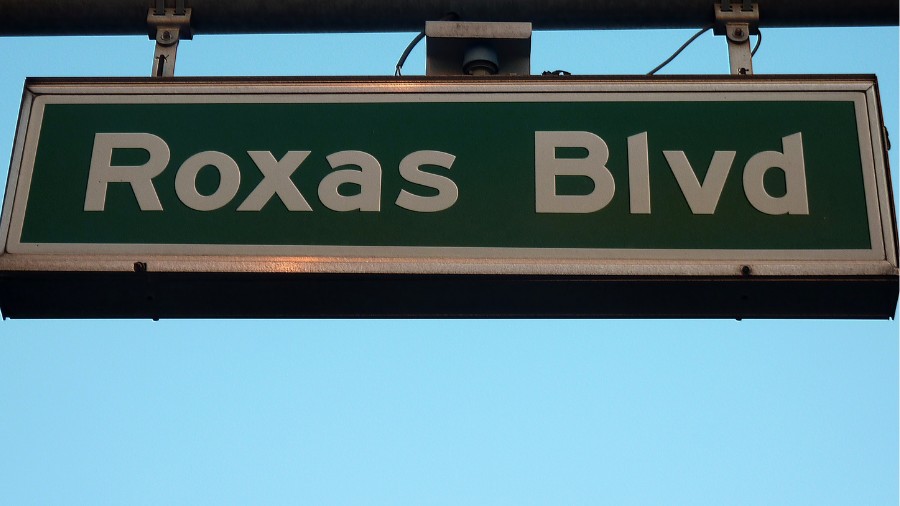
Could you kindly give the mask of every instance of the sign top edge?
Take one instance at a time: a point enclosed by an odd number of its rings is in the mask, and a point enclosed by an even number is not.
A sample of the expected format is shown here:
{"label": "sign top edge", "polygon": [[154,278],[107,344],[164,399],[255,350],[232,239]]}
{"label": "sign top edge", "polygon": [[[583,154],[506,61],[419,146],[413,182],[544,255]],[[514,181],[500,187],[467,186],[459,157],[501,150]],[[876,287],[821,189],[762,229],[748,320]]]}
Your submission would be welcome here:
{"label": "sign top edge", "polygon": [[77,84],[154,84],[162,86],[175,84],[219,85],[228,83],[243,84],[313,84],[336,83],[441,84],[520,84],[524,83],[547,84],[582,83],[718,83],[823,82],[871,82],[877,80],[876,74],[758,74],[746,76],[736,75],[681,74],[677,75],[639,75],[592,75],[544,76],[538,75],[516,76],[190,76],[168,77],[26,77],[25,84],[31,86]]}
{"label": "sign top edge", "polygon": [[356,87],[382,93],[400,93],[433,90],[438,92],[462,90],[477,92],[538,90],[542,88],[553,91],[587,91],[591,89],[601,91],[604,86],[617,89],[668,86],[704,89],[713,92],[727,92],[737,90],[787,86],[801,88],[805,86],[865,90],[878,84],[875,74],[830,74],[826,75],[763,75],[743,76],[721,75],[686,75],[664,76],[628,75],[602,76],[591,75],[575,76],[492,76],[488,77],[454,76],[429,77],[423,76],[398,77],[388,76],[240,77],[236,76],[155,78],[149,77],[27,77],[24,84],[26,90],[35,94],[65,94],[70,87],[72,91],[95,87],[108,91],[117,89],[122,93],[152,90],[169,90],[177,88],[187,93],[221,93],[223,88],[234,88],[229,92],[240,93],[252,92],[260,88],[310,88],[339,90]]}

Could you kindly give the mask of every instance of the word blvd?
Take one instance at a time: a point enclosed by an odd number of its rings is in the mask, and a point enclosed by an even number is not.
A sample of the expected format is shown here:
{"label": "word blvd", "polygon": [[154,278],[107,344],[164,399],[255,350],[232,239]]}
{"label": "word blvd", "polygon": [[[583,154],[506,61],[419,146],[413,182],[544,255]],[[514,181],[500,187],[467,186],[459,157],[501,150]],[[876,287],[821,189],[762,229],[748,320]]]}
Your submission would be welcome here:
{"label": "word blvd", "polygon": [[[588,213],[598,211],[607,206],[615,194],[615,180],[606,165],[609,157],[609,151],[604,139],[590,132],[576,131],[536,131],[535,136],[535,165],[536,213]],[[746,198],[755,209],[767,215],[809,215],[802,136],[799,132],[782,138],[783,151],[765,151],[755,154],[747,161],[743,171],[743,187]],[[736,151],[715,151],[702,183],[684,151],[666,151],[663,154],[693,215],[714,214],[736,155]],[[630,209],[631,214],[651,214],[651,206],[649,152],[647,131],[627,138]],[[556,185],[556,176],[586,176],[594,182],[593,192],[582,195],[558,195]],[[767,172],[774,169],[782,170],[787,191],[781,196],[773,196],[765,189],[764,178]],[[580,158],[557,158],[556,148],[580,148],[587,151],[587,156]]]}

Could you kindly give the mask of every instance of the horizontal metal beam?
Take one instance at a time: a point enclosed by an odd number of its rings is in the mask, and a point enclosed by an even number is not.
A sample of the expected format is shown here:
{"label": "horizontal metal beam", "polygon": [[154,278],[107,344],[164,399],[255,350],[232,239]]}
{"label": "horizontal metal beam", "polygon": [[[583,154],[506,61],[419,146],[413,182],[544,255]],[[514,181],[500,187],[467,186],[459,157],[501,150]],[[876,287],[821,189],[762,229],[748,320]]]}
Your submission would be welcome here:
{"label": "horizontal metal beam", "polygon": [[[463,21],[483,21],[532,22],[535,29],[621,29],[698,27],[714,22],[713,4],[719,0],[315,0],[183,0],[184,6],[193,9],[192,27],[195,34],[261,33],[375,32],[420,31],[428,20],[437,20],[449,13],[455,13]],[[156,6],[158,0],[0,0],[0,35],[100,35],[147,34],[147,9]],[[896,0],[756,0],[760,7],[762,27],[843,26],[879,26],[898,25],[898,4]],[[165,0],[165,6],[176,7],[176,0]]]}

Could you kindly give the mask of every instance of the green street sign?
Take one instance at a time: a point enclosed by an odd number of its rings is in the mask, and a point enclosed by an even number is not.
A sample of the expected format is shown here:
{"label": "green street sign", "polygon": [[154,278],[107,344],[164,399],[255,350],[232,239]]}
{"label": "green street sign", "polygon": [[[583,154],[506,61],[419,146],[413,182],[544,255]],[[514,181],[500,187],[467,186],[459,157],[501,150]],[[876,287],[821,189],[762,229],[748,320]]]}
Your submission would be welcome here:
{"label": "green street sign", "polygon": [[896,237],[876,87],[873,78],[646,79],[378,80],[33,80],[27,86],[2,222],[5,249],[0,266],[10,271],[124,271],[138,264],[163,272],[271,272],[464,275],[705,276],[848,276],[897,277]]}

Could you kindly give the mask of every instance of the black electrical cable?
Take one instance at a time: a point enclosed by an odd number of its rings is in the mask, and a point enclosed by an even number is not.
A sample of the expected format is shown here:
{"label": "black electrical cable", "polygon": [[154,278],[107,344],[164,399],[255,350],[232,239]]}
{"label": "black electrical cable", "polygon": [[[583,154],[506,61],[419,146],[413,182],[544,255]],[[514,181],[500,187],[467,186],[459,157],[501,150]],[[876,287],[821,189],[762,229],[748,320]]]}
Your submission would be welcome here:
{"label": "black electrical cable", "polygon": [[758,34],[757,41],[752,51],[751,52],[751,57],[754,57],[760,47],[762,39],[762,35],[761,30],[758,30]]}
{"label": "black electrical cable", "polygon": [[395,76],[401,76],[401,69],[409,55],[414,48],[425,36],[425,32],[423,30],[414,38],[406,48],[402,54],[396,65]]}
{"label": "black electrical cable", "polygon": [[662,63],[648,73],[647,75],[654,75],[658,71],[664,67],[677,57],[683,50],[695,40],[707,31],[711,29],[715,25],[708,25],[696,33],[691,37],[677,50],[667,59]]}
{"label": "black electrical cable", "polygon": [[[395,69],[395,76],[401,76],[401,69],[409,55],[415,47],[425,36],[425,31],[422,31],[414,37],[414,38],[406,48],[397,63]],[[458,20],[459,16],[455,13],[451,12],[443,16],[439,21],[451,21]]]}

